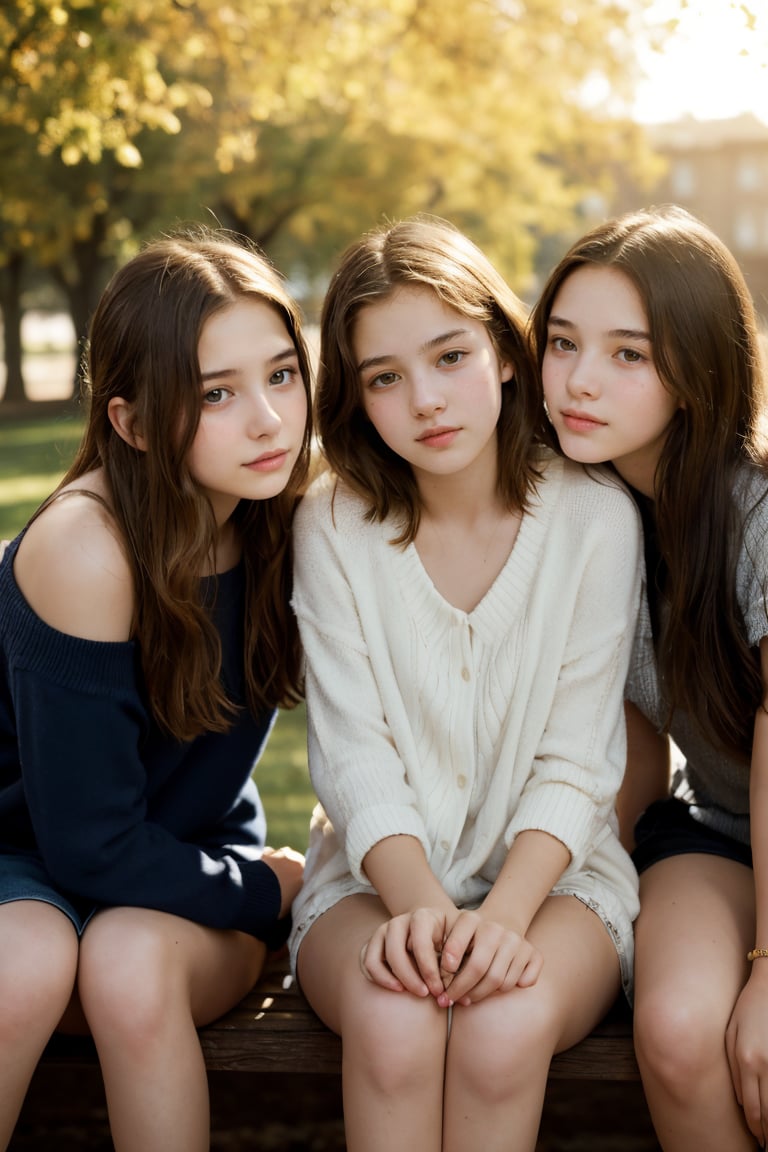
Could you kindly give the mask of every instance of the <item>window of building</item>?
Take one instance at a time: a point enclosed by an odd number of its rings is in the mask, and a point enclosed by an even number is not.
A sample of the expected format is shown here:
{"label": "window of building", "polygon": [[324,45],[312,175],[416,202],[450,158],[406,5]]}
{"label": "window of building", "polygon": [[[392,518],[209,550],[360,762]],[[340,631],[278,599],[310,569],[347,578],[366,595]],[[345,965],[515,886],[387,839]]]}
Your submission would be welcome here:
{"label": "window of building", "polygon": [[760,237],[757,222],[753,213],[745,208],[736,213],[734,220],[734,247],[738,250],[751,252],[756,250],[760,245]]}
{"label": "window of building", "polygon": [[684,160],[677,160],[672,164],[670,175],[670,182],[674,196],[680,199],[685,199],[694,193],[696,184],[694,168],[690,161]]}
{"label": "window of building", "polygon": [[736,176],[736,183],[738,188],[743,191],[753,191],[759,189],[763,182],[762,166],[754,155],[744,155],[737,161]]}

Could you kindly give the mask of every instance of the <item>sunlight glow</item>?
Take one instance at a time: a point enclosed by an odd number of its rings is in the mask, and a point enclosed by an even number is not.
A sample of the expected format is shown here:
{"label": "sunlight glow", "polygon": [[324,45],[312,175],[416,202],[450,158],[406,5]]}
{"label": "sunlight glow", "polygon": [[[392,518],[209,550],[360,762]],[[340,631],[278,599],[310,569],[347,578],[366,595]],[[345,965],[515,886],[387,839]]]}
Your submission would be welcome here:
{"label": "sunlight glow", "polygon": [[[634,110],[635,118],[642,122],[672,121],[688,114],[703,119],[719,119],[750,112],[768,123],[768,14],[764,0],[754,0],[744,4],[729,0],[691,0],[681,15],[677,29],[667,42],[662,53],[641,52],[641,63],[647,78],[638,87]],[[665,19],[676,14],[670,0],[657,0],[650,13],[652,18]]]}

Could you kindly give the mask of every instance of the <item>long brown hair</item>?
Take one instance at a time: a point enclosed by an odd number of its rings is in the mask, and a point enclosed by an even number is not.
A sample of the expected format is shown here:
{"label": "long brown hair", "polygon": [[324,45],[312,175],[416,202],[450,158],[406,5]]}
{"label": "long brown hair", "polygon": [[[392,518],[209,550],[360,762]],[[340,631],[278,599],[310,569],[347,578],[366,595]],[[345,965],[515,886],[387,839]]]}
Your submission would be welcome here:
{"label": "long brown hair", "polygon": [[382,520],[392,513],[402,519],[403,529],[395,542],[408,543],[415,538],[420,516],[418,491],[410,465],[386,445],[363,411],[361,384],[353,349],[354,325],[361,308],[390,297],[399,286],[430,287],[449,308],[484,323],[500,359],[514,364],[514,378],[502,384],[502,402],[498,428],[499,466],[498,491],[511,510],[525,509],[538,473],[531,449],[541,422],[535,371],[525,337],[526,309],[479,249],[448,222],[432,217],[419,216],[375,230],[347,248],[327,292],[321,318],[321,349],[316,398],[316,424],[322,448],[334,472],[368,501],[370,518]]}
{"label": "long brown hair", "polygon": [[[233,711],[220,682],[221,648],[218,635],[202,597],[200,578],[214,550],[216,527],[211,504],[192,479],[186,460],[199,423],[203,394],[197,347],[203,325],[212,314],[244,298],[266,302],[280,316],[295,347],[310,407],[310,363],[302,336],[300,313],[277,272],[261,253],[241,237],[200,228],[153,241],[116,273],[102,295],[92,321],[84,375],[90,401],[88,422],[80,448],[60,487],[97,468],[103,469],[111,511],[121,536],[134,581],[136,610],[133,636],[139,645],[149,704],[158,723],[177,739],[189,739],[205,730],[226,731]],[[240,502],[233,516],[242,541],[246,588],[244,652],[247,704],[253,710],[296,703],[301,694],[301,656],[296,624],[289,606],[292,558],[290,536],[293,512],[307,477],[311,433],[309,420],[302,448],[286,490],[269,500]],[[113,396],[130,403],[147,450],[131,447],[113,429],[107,409]]]}
{"label": "long brown hair", "polygon": [[715,745],[743,760],[750,756],[754,717],[763,697],[758,655],[749,646],[736,596],[736,569],[746,522],[733,497],[737,479],[745,463],[766,472],[765,381],[753,302],[737,261],[714,233],[687,212],[674,206],[633,213],[596,227],[572,247],[551,274],[531,317],[531,332],[540,367],[546,350],[547,324],[555,296],[567,277],[584,265],[611,266],[626,275],[639,294],[649,325],[655,368],[668,391],[681,403],[671,422],[654,478],[655,523],[665,575],[663,593],[668,608],[655,639],[660,675],[670,720],[674,708],[685,709]]}

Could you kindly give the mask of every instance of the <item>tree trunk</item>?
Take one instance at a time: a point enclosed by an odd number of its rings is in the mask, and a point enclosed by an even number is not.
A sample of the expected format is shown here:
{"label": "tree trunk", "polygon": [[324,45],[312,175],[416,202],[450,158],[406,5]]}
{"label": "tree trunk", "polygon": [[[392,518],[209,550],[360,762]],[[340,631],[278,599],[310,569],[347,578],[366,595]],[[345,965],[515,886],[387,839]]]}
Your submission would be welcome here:
{"label": "tree trunk", "polygon": [[69,255],[71,262],[69,268],[75,267],[75,275],[65,272],[63,266],[52,266],[50,271],[65,294],[75,333],[77,357],[73,385],[73,398],[78,399],[80,395],[80,361],[85,348],[91,317],[113,266],[113,261],[102,254],[106,230],[106,217],[98,216],[94,219],[92,235],[74,243]]}
{"label": "tree trunk", "polygon": [[2,318],[4,341],[4,357],[6,369],[6,384],[3,400],[8,403],[26,401],[26,396],[22,366],[21,321],[22,317],[21,296],[21,281],[24,258],[21,251],[11,253],[7,263],[0,273],[0,311]]}

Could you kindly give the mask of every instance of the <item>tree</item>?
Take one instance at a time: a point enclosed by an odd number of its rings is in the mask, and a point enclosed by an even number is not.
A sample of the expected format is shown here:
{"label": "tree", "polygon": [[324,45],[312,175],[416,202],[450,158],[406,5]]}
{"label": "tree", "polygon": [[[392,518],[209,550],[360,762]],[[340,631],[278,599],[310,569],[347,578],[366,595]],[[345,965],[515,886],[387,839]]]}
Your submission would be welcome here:
{"label": "tree", "polygon": [[[639,18],[650,0],[484,0],[290,0],[12,0],[0,13],[0,160],[0,224],[8,252],[30,258],[49,269],[64,289],[80,337],[109,268],[133,250],[144,235],[182,219],[211,218],[252,235],[295,276],[316,279],[343,244],[379,219],[424,210],[449,216],[486,247],[519,290],[525,289],[539,237],[563,230],[594,183],[606,177],[608,159],[641,168],[650,158],[636,130],[618,115],[631,90]],[[598,110],[585,94],[599,76],[613,94],[613,105]],[[3,311],[6,325],[15,323],[12,311]]]}

